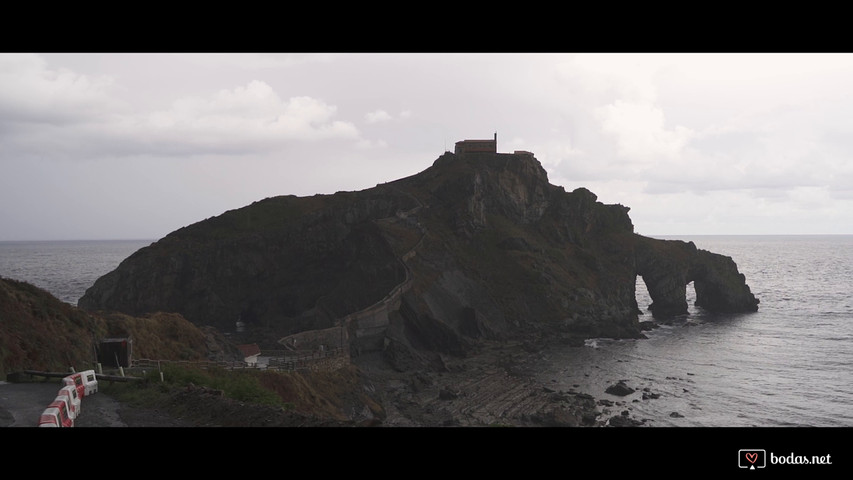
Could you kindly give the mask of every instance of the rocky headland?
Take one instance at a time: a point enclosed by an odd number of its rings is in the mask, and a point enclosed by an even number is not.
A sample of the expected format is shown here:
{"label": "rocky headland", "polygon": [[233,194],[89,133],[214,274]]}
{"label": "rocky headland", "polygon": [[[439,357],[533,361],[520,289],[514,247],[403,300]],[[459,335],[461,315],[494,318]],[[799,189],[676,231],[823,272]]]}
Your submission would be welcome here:
{"label": "rocky headland", "polygon": [[381,410],[352,412],[352,420],[371,420],[388,425],[483,425],[502,423],[521,425],[597,425],[594,400],[579,392],[555,392],[528,382],[523,364],[552,342],[579,346],[588,337],[641,338],[643,329],[635,294],[637,275],[644,279],[654,303],[649,308],[657,320],[687,313],[686,285],[694,282],[697,305],[711,312],[755,312],[759,304],[731,258],[698,249],[690,242],[658,240],[635,234],[627,206],[602,204],[593,193],[581,187],[572,191],[550,184],[542,165],[529,153],[446,153],[419,174],[361,191],[306,197],[284,196],[268,198],[177,230],[131,256],[94,284],[78,302],[83,310],[139,316],[154,312],[174,312],[194,324],[234,334],[242,342],[258,343],[262,349],[342,347],[364,378],[363,387],[383,402]]}

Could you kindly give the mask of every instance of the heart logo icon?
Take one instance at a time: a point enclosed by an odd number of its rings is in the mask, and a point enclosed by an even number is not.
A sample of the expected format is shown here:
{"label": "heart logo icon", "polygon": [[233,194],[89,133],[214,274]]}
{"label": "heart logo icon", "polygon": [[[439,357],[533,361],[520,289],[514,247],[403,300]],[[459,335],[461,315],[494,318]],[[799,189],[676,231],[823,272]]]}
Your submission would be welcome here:
{"label": "heart logo icon", "polygon": [[747,453],[746,452],[745,457],[749,462],[754,464],[757,459],[757,452],[753,452],[751,453]]}

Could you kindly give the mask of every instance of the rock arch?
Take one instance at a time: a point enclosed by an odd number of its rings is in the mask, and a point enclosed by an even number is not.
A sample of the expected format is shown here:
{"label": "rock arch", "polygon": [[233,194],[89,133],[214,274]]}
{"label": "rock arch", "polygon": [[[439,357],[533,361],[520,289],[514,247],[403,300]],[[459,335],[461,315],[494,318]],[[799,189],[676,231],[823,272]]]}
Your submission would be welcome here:
{"label": "rock arch", "polygon": [[654,239],[637,235],[635,246],[636,275],[641,276],[648,290],[652,303],[649,308],[655,318],[667,318],[688,313],[686,286],[693,281],[696,297],[696,305],[712,312],[722,313],[751,312],[757,311],[759,300],[754,297],[745,281],[745,276],[739,272],[734,261],[729,257],[698,249],[693,242]]}

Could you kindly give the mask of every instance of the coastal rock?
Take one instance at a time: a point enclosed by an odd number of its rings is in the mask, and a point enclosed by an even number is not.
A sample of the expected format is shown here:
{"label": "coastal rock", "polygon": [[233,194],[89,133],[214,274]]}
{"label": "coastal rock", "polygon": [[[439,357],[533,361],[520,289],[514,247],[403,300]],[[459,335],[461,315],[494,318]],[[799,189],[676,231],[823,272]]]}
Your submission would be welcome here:
{"label": "coastal rock", "polygon": [[593,337],[642,338],[635,291],[637,274],[643,277],[652,296],[654,317],[675,315],[686,311],[685,286],[692,281],[696,283],[697,303],[713,311],[753,311],[758,305],[731,259],[697,250],[693,244],[652,239],[635,234],[626,206],[602,204],[593,193],[582,187],[569,192],[548,182],[547,173],[533,156],[517,154],[455,154],[447,152],[421,173],[361,191],[306,197],[285,196],[269,198],[177,230],[128,258],[89,288],[77,304],[88,311],[107,310],[137,315],[157,311],[176,312],[197,325],[210,325],[245,342],[275,349],[280,339],[306,331],[338,328],[337,344],[355,355],[392,348],[387,357],[403,370],[443,364],[442,355],[465,356],[484,341],[518,339],[534,345],[552,339],[571,344]]}
{"label": "coastal rock", "polygon": [[643,392],[642,397],[643,400],[653,399],[657,399],[660,398],[660,394],[656,393],[647,392]]}
{"label": "coastal rock", "polygon": [[[574,427],[578,426],[578,419],[575,412],[562,408],[553,408],[546,411],[535,414],[531,416],[531,422],[546,427]],[[588,414],[580,421],[585,425],[590,425],[595,423],[595,416]]]}
{"label": "coastal rock", "polygon": [[444,400],[452,400],[457,398],[458,397],[458,393],[446,388],[442,388],[439,392],[439,399]]}
{"label": "coastal rock", "polygon": [[691,280],[694,282],[696,294],[696,305],[712,312],[727,313],[752,312],[757,311],[760,302],[751,292],[746,282],[745,276],[739,272],[736,264],[731,257],[721,255],[703,250],[698,250],[696,259],[693,264]]}
{"label": "coastal rock", "polygon": [[636,427],[643,426],[644,422],[631,418],[627,415],[617,415],[609,418],[607,425],[611,427]]}
{"label": "coastal rock", "polygon": [[649,308],[655,318],[666,318],[687,314],[686,287],[692,281],[696,292],[696,305],[709,311],[718,313],[751,312],[757,311],[759,300],[752,294],[743,274],[739,272],[734,261],[729,257],[698,249],[693,242],[653,239],[636,235],[636,273],[643,278],[653,302]]}
{"label": "coastal rock", "polygon": [[627,386],[623,381],[620,381],[615,384],[608,387],[605,391],[606,393],[618,396],[626,396],[634,392],[635,390]]}

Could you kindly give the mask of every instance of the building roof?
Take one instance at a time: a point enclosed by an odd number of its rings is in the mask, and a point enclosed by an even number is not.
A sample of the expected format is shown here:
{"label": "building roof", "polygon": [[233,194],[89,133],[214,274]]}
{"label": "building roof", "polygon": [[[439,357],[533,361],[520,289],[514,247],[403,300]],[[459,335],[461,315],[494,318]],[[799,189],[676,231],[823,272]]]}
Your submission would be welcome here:
{"label": "building roof", "polygon": [[132,342],[132,337],[128,336],[129,337],[120,337],[104,338],[99,341],[102,343],[109,343],[126,342],[124,341]]}
{"label": "building roof", "polygon": [[240,350],[244,357],[248,357],[261,354],[260,349],[257,344],[244,344],[242,345],[237,345],[237,348]]}
{"label": "building roof", "polygon": [[455,143],[455,153],[464,153],[468,152],[475,153],[497,153],[497,144],[496,139],[466,139]]}

